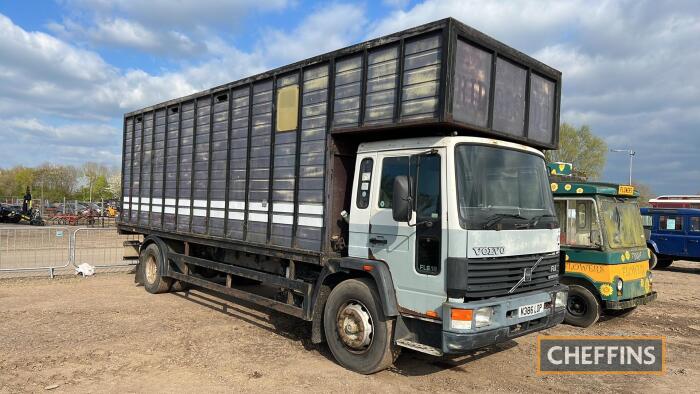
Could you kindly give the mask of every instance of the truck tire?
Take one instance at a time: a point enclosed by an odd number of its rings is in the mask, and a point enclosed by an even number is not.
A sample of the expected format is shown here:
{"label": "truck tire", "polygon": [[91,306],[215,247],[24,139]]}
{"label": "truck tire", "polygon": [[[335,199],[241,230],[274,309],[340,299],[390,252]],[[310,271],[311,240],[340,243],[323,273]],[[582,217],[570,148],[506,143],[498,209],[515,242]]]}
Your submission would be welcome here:
{"label": "truck tire", "polygon": [[648,248],[649,256],[649,269],[652,270],[657,266],[658,261],[658,257],[652,248]]}
{"label": "truck tire", "polygon": [[600,316],[600,312],[601,308],[596,296],[584,286],[573,284],[569,286],[569,290],[565,320],[567,324],[585,328],[590,326],[597,322]]}
{"label": "truck tire", "polygon": [[323,320],[324,330],[328,345],[332,354],[340,365],[350,370],[363,374],[371,374],[385,369],[392,365],[399,353],[399,349],[394,343],[393,339],[394,319],[385,317],[380,302],[380,297],[375,285],[371,280],[364,278],[346,280],[339,284],[331,291],[325,306]]}
{"label": "truck tire", "polygon": [[171,279],[162,276],[162,268],[164,265],[162,261],[162,255],[158,247],[154,242],[141,251],[139,262],[139,268],[141,271],[141,277],[143,280],[144,287],[149,293],[156,294],[164,293],[169,291],[172,283]]}
{"label": "truck tire", "polygon": [[637,306],[632,307],[624,309],[614,310],[616,309],[609,309],[604,312],[606,315],[616,317],[625,317],[629,315],[636,310]]}
{"label": "truck tire", "polygon": [[658,260],[655,268],[658,269],[662,269],[670,267],[672,265],[673,261],[671,258],[658,258]]}

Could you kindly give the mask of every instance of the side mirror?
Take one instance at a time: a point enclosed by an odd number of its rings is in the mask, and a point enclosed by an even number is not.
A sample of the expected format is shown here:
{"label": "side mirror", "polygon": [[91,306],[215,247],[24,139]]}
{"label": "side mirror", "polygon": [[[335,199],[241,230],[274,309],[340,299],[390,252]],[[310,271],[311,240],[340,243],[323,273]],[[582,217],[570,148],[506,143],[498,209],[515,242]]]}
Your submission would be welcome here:
{"label": "side mirror", "polygon": [[409,191],[409,182],[407,176],[395,176],[393,187],[392,208],[392,215],[394,220],[398,222],[409,222],[412,217],[412,208],[411,199]]}

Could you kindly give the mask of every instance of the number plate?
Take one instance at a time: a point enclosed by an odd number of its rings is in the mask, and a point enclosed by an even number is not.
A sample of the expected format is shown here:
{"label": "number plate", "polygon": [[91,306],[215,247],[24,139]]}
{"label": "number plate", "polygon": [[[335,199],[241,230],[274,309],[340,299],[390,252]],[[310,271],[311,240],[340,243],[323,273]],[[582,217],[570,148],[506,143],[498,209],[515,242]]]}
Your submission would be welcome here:
{"label": "number plate", "polygon": [[535,315],[543,311],[544,309],[544,302],[539,302],[541,303],[532,304],[519,307],[518,312],[518,316],[519,318],[531,316]]}

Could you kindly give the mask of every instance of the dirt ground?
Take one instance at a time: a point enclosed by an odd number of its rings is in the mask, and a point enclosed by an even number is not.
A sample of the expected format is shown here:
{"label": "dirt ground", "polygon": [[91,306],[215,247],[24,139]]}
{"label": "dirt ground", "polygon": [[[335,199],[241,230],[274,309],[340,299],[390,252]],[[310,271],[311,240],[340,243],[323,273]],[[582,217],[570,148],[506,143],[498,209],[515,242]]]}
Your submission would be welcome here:
{"label": "dirt ground", "polygon": [[642,307],[626,318],[604,319],[595,326],[585,330],[563,325],[547,330],[543,335],[664,335],[667,339],[667,373],[663,376],[572,376],[540,377],[535,374],[536,335],[530,335],[472,355],[439,359],[405,350],[392,369],[369,376],[356,374],[337,366],[325,346],[314,346],[308,341],[310,326],[302,321],[199,291],[180,294],[151,295],[133,283],[133,274],[102,274],[91,278],[31,279],[0,279],[0,393],[52,390],[58,392],[222,392],[226,391],[267,392],[389,392],[412,391],[441,392],[697,392],[700,382],[700,264],[676,262],[669,270],[655,271],[654,286],[659,293],[658,301]]}

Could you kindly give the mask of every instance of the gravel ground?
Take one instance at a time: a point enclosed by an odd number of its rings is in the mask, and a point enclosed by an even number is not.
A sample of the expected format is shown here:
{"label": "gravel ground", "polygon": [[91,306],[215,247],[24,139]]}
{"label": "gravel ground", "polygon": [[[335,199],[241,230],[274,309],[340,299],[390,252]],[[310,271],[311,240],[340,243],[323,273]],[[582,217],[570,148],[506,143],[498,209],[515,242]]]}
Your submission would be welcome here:
{"label": "gravel ground", "polygon": [[392,369],[366,377],[346,370],[334,363],[327,347],[309,344],[309,324],[299,320],[201,291],[177,294],[150,295],[133,283],[133,276],[125,273],[100,274],[89,278],[66,277],[51,280],[33,278],[0,280],[0,393],[31,392],[50,390],[58,392],[191,392],[258,391],[309,392],[390,392],[413,391],[442,392],[696,392],[700,384],[700,264],[676,262],[669,270],[655,271],[655,287],[660,296],[656,302],[640,308],[627,318],[605,319],[587,330],[563,325],[544,331],[543,335],[661,335],[667,338],[667,373],[663,376],[570,376],[540,377],[535,374],[536,335],[529,335],[487,350],[456,358],[436,358],[405,350]]}

